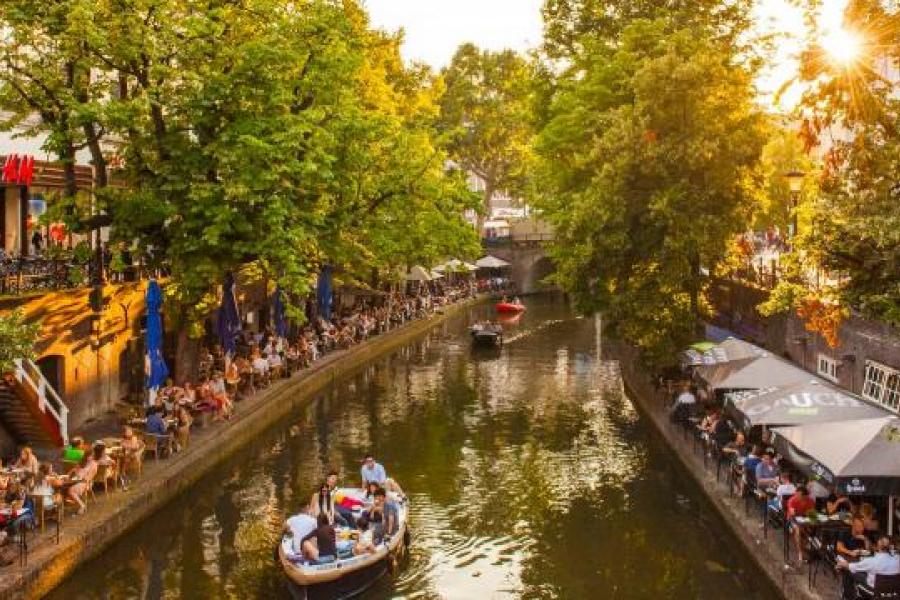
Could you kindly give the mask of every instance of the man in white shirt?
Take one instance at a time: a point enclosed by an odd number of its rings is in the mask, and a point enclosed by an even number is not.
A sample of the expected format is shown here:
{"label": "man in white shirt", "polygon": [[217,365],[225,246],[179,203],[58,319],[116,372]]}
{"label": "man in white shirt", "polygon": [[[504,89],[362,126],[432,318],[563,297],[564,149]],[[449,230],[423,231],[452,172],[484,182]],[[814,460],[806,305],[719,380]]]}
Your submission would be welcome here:
{"label": "man in white shirt", "polygon": [[367,454],[361,469],[362,487],[364,490],[369,482],[373,482],[383,486],[387,479],[386,472],[383,466],[375,461],[374,457],[370,454]]}
{"label": "man in white shirt", "polygon": [[[838,558],[837,565],[838,569],[846,569],[850,572],[851,576],[846,584],[847,588],[852,588],[858,583],[863,583],[870,588],[874,588],[876,575],[895,575],[900,574],[900,556],[890,555],[890,540],[888,536],[881,536],[877,542],[874,555],[854,563],[848,563],[844,558]],[[852,594],[844,597],[855,597],[855,588]]]}
{"label": "man in white shirt", "polygon": [[297,555],[301,555],[302,551],[301,546],[302,540],[317,528],[317,520],[304,510],[304,511],[287,519],[285,526],[285,534],[289,534],[292,538],[292,546],[293,552]]}
{"label": "man in white shirt", "polygon": [[253,370],[260,375],[264,375],[268,373],[269,369],[269,362],[266,358],[261,355],[258,355],[253,359],[252,364]]}

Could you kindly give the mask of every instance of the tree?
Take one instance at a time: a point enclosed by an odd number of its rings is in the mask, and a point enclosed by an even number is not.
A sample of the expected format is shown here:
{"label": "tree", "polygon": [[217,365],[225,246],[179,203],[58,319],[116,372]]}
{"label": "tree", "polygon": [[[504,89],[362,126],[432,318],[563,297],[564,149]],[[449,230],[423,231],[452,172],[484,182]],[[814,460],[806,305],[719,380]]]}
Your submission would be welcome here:
{"label": "tree", "polygon": [[[812,206],[810,222],[797,241],[798,252],[789,276],[773,293],[773,297],[764,307],[767,313],[797,309],[811,330],[819,331],[835,345],[839,324],[851,309],[898,326],[900,322],[900,213],[897,209],[900,193],[894,175],[900,167],[900,134],[896,125],[900,104],[895,93],[895,84],[882,70],[900,58],[900,13],[875,0],[853,0],[847,6],[844,26],[863,40],[863,51],[847,63],[839,60],[814,43],[802,55],[801,76],[809,86],[801,102],[802,134],[808,151],[818,146],[824,151],[823,168],[819,182],[820,194]],[[822,269],[833,276],[818,286],[806,276],[812,269]]]}
{"label": "tree", "polygon": [[558,269],[557,278],[583,311],[602,311],[622,337],[644,349],[649,360],[668,361],[697,333],[698,323],[705,314],[703,291],[707,279],[702,269],[715,270],[735,233],[744,230],[752,208],[755,170],[764,140],[764,121],[753,99],[753,65],[741,62],[735,45],[711,35],[704,27],[677,28],[677,19],[634,20],[624,26],[617,44],[585,42],[585,53],[579,57],[580,76],[560,80],[549,114],[550,119],[539,136],[541,206],[554,225],[557,239],[551,251]]}
{"label": "tree", "polygon": [[34,346],[37,340],[39,329],[39,324],[25,322],[20,311],[16,311],[0,317],[0,373],[9,373],[15,369],[15,361],[22,359],[30,360],[34,358]]}
{"label": "tree", "polygon": [[514,193],[522,190],[530,161],[531,132],[531,73],[527,61],[512,51],[493,52],[480,50],[471,44],[463,44],[457,51],[450,64],[442,73],[446,89],[440,100],[441,116],[441,128],[451,139],[449,146],[451,158],[463,169],[477,176],[484,182],[483,207],[479,214],[479,232],[485,216],[490,216],[490,202],[495,193],[503,190]]}

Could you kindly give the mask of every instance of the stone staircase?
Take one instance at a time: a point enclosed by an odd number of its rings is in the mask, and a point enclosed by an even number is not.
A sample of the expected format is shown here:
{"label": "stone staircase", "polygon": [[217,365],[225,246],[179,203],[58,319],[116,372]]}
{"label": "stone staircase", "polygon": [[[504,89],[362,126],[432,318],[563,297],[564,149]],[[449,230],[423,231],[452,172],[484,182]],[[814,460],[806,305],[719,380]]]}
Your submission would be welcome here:
{"label": "stone staircase", "polygon": [[67,423],[68,409],[35,364],[30,361],[18,361],[15,372],[0,379],[0,424],[18,445],[28,444],[40,450],[62,447],[68,440],[68,430]]}

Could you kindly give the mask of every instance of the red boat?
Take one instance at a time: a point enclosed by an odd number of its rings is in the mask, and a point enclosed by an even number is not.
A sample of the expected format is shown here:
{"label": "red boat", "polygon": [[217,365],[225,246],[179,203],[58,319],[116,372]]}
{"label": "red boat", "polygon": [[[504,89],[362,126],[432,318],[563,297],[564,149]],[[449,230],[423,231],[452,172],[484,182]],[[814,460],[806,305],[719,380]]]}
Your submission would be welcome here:
{"label": "red boat", "polygon": [[503,302],[495,304],[495,310],[499,313],[519,313],[523,312],[527,309],[524,305],[517,303]]}

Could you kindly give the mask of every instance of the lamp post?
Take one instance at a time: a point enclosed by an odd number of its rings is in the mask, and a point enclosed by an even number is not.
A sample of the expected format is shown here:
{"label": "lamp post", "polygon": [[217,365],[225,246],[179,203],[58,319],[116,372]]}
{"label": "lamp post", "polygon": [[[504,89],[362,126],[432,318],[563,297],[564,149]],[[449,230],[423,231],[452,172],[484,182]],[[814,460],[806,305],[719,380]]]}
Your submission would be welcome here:
{"label": "lamp post", "polygon": [[792,240],[798,234],[798,206],[800,195],[802,191],[804,180],[806,174],[802,171],[795,169],[785,174],[789,187],[791,198],[792,220],[791,220],[789,236]]}

